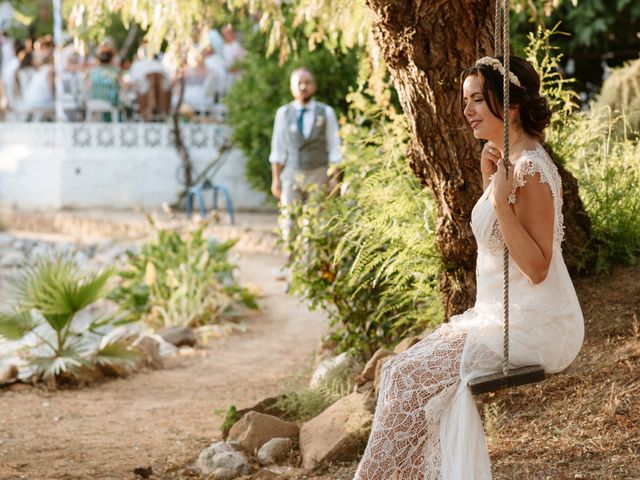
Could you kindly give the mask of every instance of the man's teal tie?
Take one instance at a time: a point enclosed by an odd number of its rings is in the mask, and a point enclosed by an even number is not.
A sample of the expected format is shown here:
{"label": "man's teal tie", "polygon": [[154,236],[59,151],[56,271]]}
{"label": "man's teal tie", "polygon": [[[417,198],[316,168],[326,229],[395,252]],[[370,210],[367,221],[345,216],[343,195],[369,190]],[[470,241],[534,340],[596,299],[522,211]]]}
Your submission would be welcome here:
{"label": "man's teal tie", "polygon": [[303,124],[303,120],[304,114],[306,110],[307,109],[303,108],[299,110],[297,120],[297,124],[299,132],[304,136]]}

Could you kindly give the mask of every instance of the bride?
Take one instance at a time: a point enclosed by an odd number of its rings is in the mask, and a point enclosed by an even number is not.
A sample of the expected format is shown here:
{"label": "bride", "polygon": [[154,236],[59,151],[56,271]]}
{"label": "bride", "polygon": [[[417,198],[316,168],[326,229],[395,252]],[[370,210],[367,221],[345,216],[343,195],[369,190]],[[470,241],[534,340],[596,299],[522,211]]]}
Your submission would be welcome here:
{"label": "bride", "polygon": [[[502,254],[505,243],[510,253],[510,361],[513,367],[539,364],[549,373],[564,370],[577,355],[582,343],[584,331],[582,313],[562,256],[561,245],[563,237],[562,190],[559,173],[541,144],[551,115],[546,99],[540,95],[540,77],[525,59],[510,56],[510,145],[503,145],[503,76],[505,72],[501,58],[483,57],[462,74],[464,115],[476,138],[486,140],[480,160],[484,192],[473,209],[471,226],[478,245],[477,268],[477,298],[473,308],[452,318],[412,348],[384,364],[373,427],[368,444],[355,476],[355,480],[485,480],[491,478],[490,464],[481,420],[467,383],[472,378],[500,370],[502,351]],[[514,165],[507,176],[501,161],[504,148],[510,148],[509,157]]]}

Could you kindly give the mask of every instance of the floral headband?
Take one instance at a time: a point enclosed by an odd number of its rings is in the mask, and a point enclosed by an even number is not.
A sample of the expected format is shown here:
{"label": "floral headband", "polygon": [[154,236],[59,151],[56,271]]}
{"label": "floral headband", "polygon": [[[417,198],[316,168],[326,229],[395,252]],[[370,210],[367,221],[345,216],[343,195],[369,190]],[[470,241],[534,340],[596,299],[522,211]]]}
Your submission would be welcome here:
{"label": "floral headband", "polygon": [[[497,59],[492,57],[485,56],[485,57],[479,59],[475,62],[475,66],[479,66],[481,65],[488,66],[492,68],[497,71],[504,76],[505,74],[505,69],[501,62]],[[509,71],[509,76],[510,82],[519,87],[521,87],[521,83],[517,77],[513,72]]]}

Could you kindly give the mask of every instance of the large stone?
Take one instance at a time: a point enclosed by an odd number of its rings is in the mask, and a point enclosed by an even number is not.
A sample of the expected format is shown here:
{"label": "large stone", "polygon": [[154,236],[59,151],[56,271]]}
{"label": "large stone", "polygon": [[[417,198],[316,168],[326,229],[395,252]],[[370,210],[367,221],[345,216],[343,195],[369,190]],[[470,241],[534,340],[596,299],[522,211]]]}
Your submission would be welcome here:
{"label": "large stone", "polygon": [[160,344],[157,339],[151,336],[145,335],[137,339],[132,346],[139,352],[139,362],[146,366],[155,369],[163,368],[163,362],[160,353]]}
{"label": "large stone", "polygon": [[393,354],[388,356],[384,357],[377,362],[376,367],[374,379],[374,390],[377,394],[380,384],[381,374],[385,363],[390,360],[394,358],[397,354]]}
{"label": "large stone", "polygon": [[268,465],[276,463],[286,457],[290,452],[293,446],[293,442],[291,438],[273,438],[264,444],[258,451],[257,457],[260,464],[263,465]]}
{"label": "large stone", "polygon": [[399,342],[395,348],[394,353],[398,354],[402,353],[410,348],[419,342],[422,338],[418,336],[414,336],[412,337],[408,337]]}
{"label": "large stone", "polygon": [[26,260],[25,254],[21,250],[15,249],[17,250],[9,250],[3,254],[0,260],[0,267],[6,267],[4,268],[12,267],[16,267],[22,265]]}
{"label": "large stone", "polygon": [[375,378],[376,367],[379,361],[384,358],[395,354],[390,351],[383,348],[378,349],[367,363],[358,378],[358,384],[360,385],[365,383],[368,381],[373,381]]}
{"label": "large stone", "polygon": [[[280,395],[277,397],[269,397],[262,400],[250,407],[236,411],[233,417],[233,422],[237,421],[250,411],[256,411],[256,412],[274,416],[281,418],[285,416],[286,412],[277,407],[276,408],[276,403],[285,397],[285,395]],[[227,422],[221,427],[223,438],[226,440],[228,436],[231,426],[227,426]]]}
{"label": "large stone", "polygon": [[192,329],[188,327],[180,326],[172,326],[160,330],[158,333],[164,340],[178,347],[187,346],[193,347],[197,344],[197,339]]}
{"label": "large stone", "polygon": [[254,411],[250,411],[234,424],[229,433],[228,441],[239,441],[248,452],[254,453],[270,440],[277,437],[288,438],[296,437],[299,432],[299,428],[296,424],[278,419],[277,417],[260,413]]}
{"label": "large stone", "polygon": [[0,365],[0,385],[2,385],[14,382],[18,376],[18,369],[16,365],[11,364],[9,365]]}
{"label": "large stone", "polygon": [[321,362],[312,375],[310,382],[310,388],[317,388],[326,385],[331,385],[336,382],[343,383],[359,371],[361,367],[356,360],[345,352],[335,357],[329,358]]}
{"label": "large stone", "polygon": [[232,446],[225,442],[216,442],[201,452],[194,466],[197,471],[205,476],[210,476],[215,480],[231,480],[241,475],[247,475],[252,472],[247,459],[242,453],[235,450]]}
{"label": "large stone", "polygon": [[302,455],[302,467],[311,469],[326,461],[348,461],[356,458],[365,444],[369,435],[373,416],[370,412],[368,404],[373,401],[369,394],[353,393],[339,400],[319,415],[303,425],[300,432],[300,448]]}

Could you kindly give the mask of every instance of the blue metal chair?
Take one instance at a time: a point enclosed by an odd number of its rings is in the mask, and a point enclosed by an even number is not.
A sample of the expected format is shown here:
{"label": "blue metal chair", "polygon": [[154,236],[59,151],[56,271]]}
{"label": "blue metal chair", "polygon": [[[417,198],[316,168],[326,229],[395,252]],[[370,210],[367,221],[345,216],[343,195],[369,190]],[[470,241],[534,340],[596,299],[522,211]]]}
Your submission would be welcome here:
{"label": "blue metal chair", "polygon": [[214,184],[210,179],[206,179],[198,184],[189,188],[186,195],[186,208],[187,216],[191,218],[193,211],[193,198],[195,197],[198,203],[199,209],[199,213],[203,219],[206,215],[206,207],[204,193],[207,190],[212,190],[212,206],[213,210],[217,210],[218,200],[218,193],[222,192],[224,199],[226,210],[229,216],[231,224],[235,226],[235,220],[234,211],[230,195],[228,189],[222,185]]}

